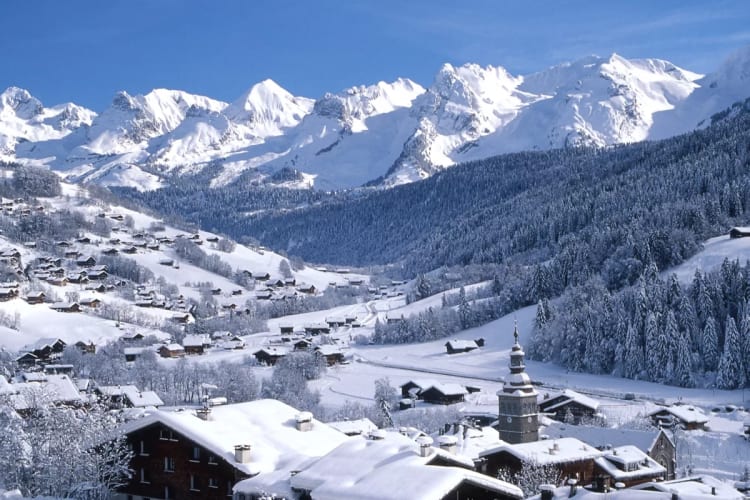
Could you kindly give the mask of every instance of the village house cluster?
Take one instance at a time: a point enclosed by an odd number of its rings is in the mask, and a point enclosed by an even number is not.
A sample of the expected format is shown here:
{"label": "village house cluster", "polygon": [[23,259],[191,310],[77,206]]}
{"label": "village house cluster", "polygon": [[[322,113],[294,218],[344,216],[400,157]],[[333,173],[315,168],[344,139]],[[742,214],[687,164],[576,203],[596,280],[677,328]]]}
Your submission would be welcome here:
{"label": "village house cluster", "polygon": [[[539,498],[548,499],[608,494],[608,498],[629,498],[636,490],[639,498],[660,499],[674,491],[681,492],[669,498],[743,498],[743,492],[707,477],[676,479],[676,445],[665,427],[699,428],[699,409],[678,406],[660,408],[649,415],[655,424],[652,431],[609,428],[589,423],[599,417],[598,401],[569,389],[556,396],[541,396],[525,371],[524,355],[517,338],[511,352],[510,371],[498,395],[498,415],[489,419],[467,419],[449,425],[438,435],[429,436],[415,428],[377,429],[368,419],[325,423],[274,399],[175,411],[153,410],[126,425],[123,430],[135,454],[131,463],[134,473],[127,485],[120,490],[120,498],[233,498],[237,500],[364,498],[401,499],[521,499],[525,494],[515,485],[497,476],[509,478],[528,467],[546,466],[557,470],[564,486],[541,488]],[[439,403],[458,402],[468,389],[427,380],[412,380],[400,387],[405,400],[425,399]]]}

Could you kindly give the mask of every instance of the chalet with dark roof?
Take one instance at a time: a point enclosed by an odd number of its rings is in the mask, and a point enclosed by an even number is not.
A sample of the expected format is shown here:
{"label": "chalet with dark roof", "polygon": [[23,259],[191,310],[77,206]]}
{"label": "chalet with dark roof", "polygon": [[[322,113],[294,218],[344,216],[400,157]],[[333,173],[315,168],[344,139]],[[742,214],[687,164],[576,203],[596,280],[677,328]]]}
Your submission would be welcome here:
{"label": "chalet with dark roof", "polygon": [[560,395],[546,398],[539,405],[539,412],[545,414],[549,417],[559,421],[573,420],[567,423],[579,424],[583,420],[590,420],[599,415],[599,402],[592,398],[566,388]]}

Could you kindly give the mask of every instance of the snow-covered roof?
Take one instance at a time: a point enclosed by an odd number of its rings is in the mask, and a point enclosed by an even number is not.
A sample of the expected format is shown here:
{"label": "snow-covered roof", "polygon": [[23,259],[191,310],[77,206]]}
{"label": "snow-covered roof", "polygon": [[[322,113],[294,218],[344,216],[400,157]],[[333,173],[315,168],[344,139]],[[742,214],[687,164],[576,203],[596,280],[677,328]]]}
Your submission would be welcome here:
{"label": "snow-covered roof", "polygon": [[200,347],[210,344],[210,340],[207,335],[193,334],[187,334],[183,340],[182,345],[186,347]]}
{"label": "snow-covered roof", "polygon": [[645,452],[649,452],[659,436],[664,431],[658,430],[640,430],[584,425],[572,425],[552,420],[543,431],[550,439],[557,439],[565,437],[571,437],[581,439],[597,447],[611,446],[616,447],[630,444]]}
{"label": "snow-covered roof", "polygon": [[343,354],[342,347],[334,345],[327,344],[325,345],[320,345],[315,348],[316,351],[325,356],[337,354]]}
{"label": "snow-covered roof", "polygon": [[[435,457],[435,451],[425,457],[419,455],[419,445],[413,440],[396,432],[387,432],[379,439],[374,440],[361,437],[351,438],[331,452],[290,479],[292,488],[311,492],[311,496],[317,500],[364,499],[382,500],[411,498],[430,499],[440,499],[464,481],[522,499],[522,492],[516,486],[463,468],[425,465]],[[245,492],[258,491],[251,488],[254,478],[240,482],[234,491]]]}
{"label": "snow-covered roof", "polygon": [[652,416],[661,412],[666,411],[681,421],[687,423],[695,423],[699,424],[708,422],[708,418],[701,409],[690,405],[674,405],[667,407],[661,407],[654,410],[647,415]]}
{"label": "snow-covered roof", "polygon": [[[636,447],[632,445],[627,445],[618,447],[605,451],[604,456],[595,459],[596,464],[616,481],[623,481],[645,476],[655,477],[662,476],[666,476],[666,468],[658,463]],[[627,464],[633,464],[635,467],[631,470],[627,470]],[[619,467],[618,464],[626,468],[626,471]]]}
{"label": "snow-covered roof", "polygon": [[[566,399],[546,408],[549,411],[554,410],[569,403],[569,402],[573,401],[594,411],[598,410],[600,404],[599,401],[569,389],[565,389],[561,395]],[[559,396],[558,396],[551,399],[557,399]]]}
{"label": "snow-covered roof", "polygon": [[155,407],[163,406],[164,402],[160,398],[154,391],[140,391],[134,386],[124,386],[123,391],[124,396],[128,399],[133,407],[140,408],[152,406]]}
{"label": "snow-covered roof", "polygon": [[166,345],[162,346],[163,347],[170,351],[184,351],[184,349],[182,345],[175,343],[164,344]]}
{"label": "snow-covered roof", "polygon": [[461,340],[453,339],[446,343],[453,349],[459,350],[462,349],[474,349],[478,348],[476,341],[472,340]]}
{"label": "snow-covered roof", "polygon": [[507,444],[492,448],[480,453],[481,457],[502,452],[506,452],[525,462],[537,463],[541,465],[565,463],[593,459],[603,456],[603,452],[575,438],[560,438],[562,439],[546,440],[511,445]]}
{"label": "snow-covered roof", "polygon": [[401,385],[403,386],[408,384],[412,384],[417,386],[423,390],[435,385],[439,384],[440,382],[434,379],[412,379]]}
{"label": "snow-covered roof", "polygon": [[438,443],[444,441],[443,438],[453,438],[456,442],[454,453],[472,460],[478,459],[480,454],[485,450],[498,447],[506,443],[499,439],[499,435],[497,431],[491,427],[484,427],[480,429],[466,426],[461,424],[456,424],[445,434],[438,437]]}
{"label": "snow-covered roof", "polygon": [[429,387],[422,389],[422,394],[430,389],[434,389],[445,395],[464,395],[469,394],[465,387],[459,384],[453,383],[434,383]]}
{"label": "snow-covered roof", "polygon": [[669,493],[676,493],[680,499],[719,498],[723,500],[741,500],[745,498],[741,493],[728,484],[710,476],[700,476],[673,480],[648,483],[633,487],[637,490],[646,489]]}
{"label": "snow-covered roof", "polygon": [[[193,411],[169,411],[155,410],[148,412],[144,418],[130,422],[122,427],[122,433],[129,433],[156,423],[160,423],[200,445],[242,472],[249,475],[259,474],[258,479],[274,471],[283,470],[287,476],[312,458],[323,456],[348,438],[330,427],[316,420],[312,420],[312,428],[307,431],[297,431],[295,419],[299,410],[275,400],[265,399],[250,402],[212,407],[209,421],[198,418]],[[249,463],[236,463],[234,447],[238,445],[251,445]]]}
{"label": "snow-covered roof", "polygon": [[41,338],[30,344],[24,346],[19,350],[22,352],[30,352],[43,349],[46,347],[52,347],[55,343],[62,341],[58,338]]}
{"label": "snow-covered roof", "polygon": [[48,374],[42,379],[35,381],[19,382],[5,385],[4,389],[6,393],[11,395],[11,406],[17,410],[27,409],[31,407],[39,400],[38,395],[41,394],[43,400],[50,402],[69,403],[83,403],[84,399],[71,379],[66,375],[58,375]]}
{"label": "snow-covered roof", "polygon": [[349,420],[332,422],[328,422],[328,425],[342,433],[350,436],[353,435],[364,435],[378,428],[368,417],[355,420]]}

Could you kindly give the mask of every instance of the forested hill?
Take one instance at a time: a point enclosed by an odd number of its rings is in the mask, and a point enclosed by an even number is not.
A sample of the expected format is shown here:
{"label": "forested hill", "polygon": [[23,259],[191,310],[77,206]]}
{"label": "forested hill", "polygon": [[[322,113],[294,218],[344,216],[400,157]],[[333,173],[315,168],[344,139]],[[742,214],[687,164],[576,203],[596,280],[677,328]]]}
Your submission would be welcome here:
{"label": "forested hill", "polygon": [[707,129],[663,141],[598,150],[560,150],[504,155],[458,167],[422,182],[292,212],[262,215],[236,223],[232,230],[256,237],[264,243],[310,260],[355,265],[404,261],[407,272],[422,272],[443,265],[510,261],[536,263],[555,257],[550,269],[563,281],[604,270],[607,282],[614,287],[633,281],[642,272],[644,263],[653,259],[660,269],[679,262],[695,251],[705,237],[726,231],[729,225],[746,222],[750,203],[750,102],[736,106]]}

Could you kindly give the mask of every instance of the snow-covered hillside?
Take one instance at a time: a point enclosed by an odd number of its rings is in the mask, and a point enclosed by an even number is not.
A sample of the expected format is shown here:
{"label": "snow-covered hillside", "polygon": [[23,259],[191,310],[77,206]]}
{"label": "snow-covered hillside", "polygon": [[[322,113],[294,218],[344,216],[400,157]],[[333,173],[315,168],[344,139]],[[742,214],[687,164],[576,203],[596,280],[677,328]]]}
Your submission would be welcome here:
{"label": "snow-covered hillside", "polygon": [[[102,345],[121,336],[127,331],[167,338],[161,328],[180,315],[190,315],[190,301],[200,301],[210,287],[219,315],[244,309],[248,303],[263,301],[267,304],[283,295],[288,297],[319,294],[330,286],[350,286],[350,282],[367,283],[369,277],[359,274],[326,271],[310,267],[291,269],[283,256],[264,248],[239,245],[219,246],[220,235],[203,231],[187,233],[140,212],[90,199],[85,191],[69,184],[62,184],[62,196],[39,199],[38,212],[50,215],[70,210],[89,224],[112,227],[110,233],[104,237],[100,232],[79,231],[76,238],[54,241],[48,236],[25,242],[13,241],[0,234],[0,260],[4,273],[9,265],[18,270],[13,280],[0,283],[0,349],[14,351],[41,338],[60,338],[69,344],[80,341]],[[81,264],[90,257],[97,263],[112,255],[134,263],[154,275],[147,283],[123,285],[119,275],[110,273],[108,277],[79,280],[83,274],[91,274],[91,263]],[[259,278],[240,282],[232,276],[217,273],[187,260],[176,251],[175,242],[183,238],[191,239],[209,257],[225,264],[234,274],[239,273]],[[11,219],[29,217],[25,201],[3,199],[0,217]],[[52,307],[57,303],[81,303],[81,312],[58,312]],[[120,285],[135,290],[134,298],[117,291]],[[45,294],[42,302],[31,302],[28,297],[40,292]],[[293,284],[275,284],[279,280],[284,281],[284,269]],[[82,305],[94,299],[98,302],[95,306]],[[268,281],[259,277],[269,275]]]}
{"label": "snow-covered hillside", "polygon": [[214,187],[227,184],[244,175],[259,181],[286,167],[302,172],[298,187],[315,186],[322,189],[358,186],[380,178],[386,187],[418,180],[457,163],[515,151],[580,146],[602,146],[668,137],[709,124],[711,116],[750,94],[750,46],[732,55],[716,72],[704,77],[659,59],[627,59],[616,54],[606,57],[590,56],[528,75],[511,75],[504,67],[467,64],[459,67],[443,64],[427,89],[406,78],[326,94],[316,100],[294,96],[270,79],[256,84],[230,104],[176,90],[157,89],[141,97],[120,92],[100,115],[71,104],[46,109],[24,90],[12,88],[3,93],[0,108],[0,151],[2,158],[49,166],[75,182],[86,181],[154,189],[171,176],[207,173]]}

